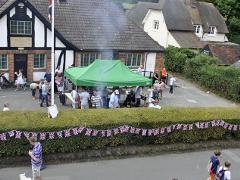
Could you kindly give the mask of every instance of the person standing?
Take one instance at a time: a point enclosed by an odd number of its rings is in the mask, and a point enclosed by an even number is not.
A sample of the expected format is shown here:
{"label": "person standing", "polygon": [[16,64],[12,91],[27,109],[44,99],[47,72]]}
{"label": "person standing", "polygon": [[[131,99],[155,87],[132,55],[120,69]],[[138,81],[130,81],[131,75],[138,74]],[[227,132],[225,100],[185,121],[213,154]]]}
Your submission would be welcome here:
{"label": "person standing", "polygon": [[175,77],[172,75],[169,81],[170,90],[169,91],[170,94],[173,94],[173,87],[176,81]]}
{"label": "person standing", "polygon": [[140,107],[141,103],[141,98],[142,92],[143,90],[141,86],[137,86],[135,90],[135,100],[136,104],[135,105],[136,107]]}
{"label": "person standing", "polygon": [[144,72],[143,65],[142,66],[141,64],[137,70],[137,74],[144,76]]}
{"label": "person standing", "polygon": [[220,151],[216,151],[213,153],[215,154],[210,157],[208,172],[209,172],[209,180],[216,180],[216,175],[218,168],[220,164],[219,157],[221,156],[221,152]]}
{"label": "person standing", "polygon": [[164,66],[161,72],[161,79],[166,85],[167,83],[167,77],[168,75],[165,67]]}
{"label": "person standing", "polygon": [[224,166],[221,166],[218,171],[216,178],[218,180],[231,180],[231,175],[230,168],[231,164],[230,161],[225,161]]}
{"label": "person standing", "polygon": [[155,85],[153,84],[157,81],[155,80],[159,81],[159,76],[157,72],[154,72],[153,74],[152,81],[152,85]]}
{"label": "person standing", "polygon": [[83,93],[82,91],[79,95],[81,104],[81,109],[89,109],[89,105],[90,95],[87,91],[85,87],[83,87]]}
{"label": "person standing", "polygon": [[49,71],[47,71],[44,76],[44,78],[49,84],[51,81],[51,72]]}
{"label": "person standing", "polygon": [[18,74],[16,71],[15,74],[17,77],[16,81],[16,85],[17,87],[15,91],[19,90],[19,89],[24,83],[23,79],[23,75],[21,70],[20,68]]}
{"label": "person standing", "polygon": [[37,137],[33,136],[29,138],[28,139],[30,143],[33,147],[33,149],[28,151],[29,156],[31,157],[32,173],[32,180],[41,180],[40,170],[42,165],[42,147],[41,143],[37,141]]}
{"label": "person standing", "polygon": [[42,99],[40,105],[42,108],[43,106],[44,100],[46,103],[47,108],[49,106],[48,103],[48,94],[49,88],[46,80],[44,80],[44,82],[42,86]]}
{"label": "person standing", "polygon": [[76,89],[74,85],[72,88],[71,94],[72,100],[73,98],[72,106],[75,110],[78,106],[78,103],[79,97]]}
{"label": "person standing", "polygon": [[92,106],[93,107],[97,109],[99,109],[103,107],[103,102],[100,95],[98,94],[96,90],[95,91],[94,89],[93,94],[91,98]]}
{"label": "person standing", "polygon": [[119,102],[119,89],[118,91],[117,89],[113,91],[110,97],[109,104],[109,108],[119,108],[120,107]]}

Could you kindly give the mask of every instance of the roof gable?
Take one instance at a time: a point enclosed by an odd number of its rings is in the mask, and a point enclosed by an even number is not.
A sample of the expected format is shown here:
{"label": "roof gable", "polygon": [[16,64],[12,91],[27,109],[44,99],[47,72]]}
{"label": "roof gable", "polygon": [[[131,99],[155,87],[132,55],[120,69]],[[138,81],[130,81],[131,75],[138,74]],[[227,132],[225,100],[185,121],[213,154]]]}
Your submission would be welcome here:
{"label": "roof gable", "polygon": [[[121,9],[115,4],[108,0],[69,0],[69,3],[55,3],[55,28],[61,36],[80,50],[125,50],[148,51],[162,51],[163,47],[160,46],[146,34],[143,30],[127,19],[122,9]],[[48,18],[48,1],[29,0],[25,2],[33,6],[39,13],[44,20],[50,25]],[[7,0],[5,4],[14,1],[22,1],[20,0]],[[4,11],[7,7],[3,7],[4,5],[0,8],[0,12]],[[0,3],[5,1],[0,0]]]}

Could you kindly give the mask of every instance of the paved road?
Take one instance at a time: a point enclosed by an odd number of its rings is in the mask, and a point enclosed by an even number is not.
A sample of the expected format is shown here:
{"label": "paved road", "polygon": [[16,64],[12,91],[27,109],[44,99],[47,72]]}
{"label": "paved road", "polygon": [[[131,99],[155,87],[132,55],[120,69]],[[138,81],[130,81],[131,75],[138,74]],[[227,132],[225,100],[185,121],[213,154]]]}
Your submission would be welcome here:
{"label": "paved road", "polygon": [[178,78],[176,78],[178,87],[174,88],[174,94],[168,94],[169,88],[165,89],[163,93],[163,100],[161,101],[161,105],[162,107],[166,106],[185,107],[235,107],[239,106],[239,105],[220,97],[213,94],[213,93],[206,91],[204,91],[200,89],[191,83],[189,81]]}
{"label": "paved road", "polygon": [[[57,165],[48,165],[46,169],[42,171],[43,180],[116,180],[172,180],[172,178],[178,178],[178,180],[205,180],[207,176],[207,166],[208,158],[212,155],[212,151],[205,151],[201,152],[195,152],[179,154],[169,154],[157,156],[140,157],[134,158],[115,160],[108,160],[92,162],[87,162],[67,164]],[[240,149],[230,149],[228,150],[223,150],[223,155],[220,161],[230,160],[232,163],[231,172],[232,170],[232,180],[240,180],[240,173],[239,169],[240,165]],[[29,176],[31,171],[30,167],[20,167],[16,168],[8,168],[0,169],[0,180],[17,180],[19,175],[24,172]]]}
{"label": "paved road", "polygon": [[[169,89],[167,87],[163,93],[163,98],[161,102],[161,105],[163,108],[167,106],[178,107],[238,107],[239,105],[225,99],[219,97],[211,93],[212,92],[208,93],[199,89],[192,84],[185,80],[177,78],[177,83],[179,87],[175,87],[173,95],[168,93]],[[0,106],[3,106],[3,102],[10,102],[10,110],[28,110],[43,109],[39,105],[38,100],[32,100],[31,96],[31,92],[29,89],[24,91],[14,91],[14,89],[2,89],[0,92]],[[71,108],[70,104],[67,106],[62,106],[60,103],[57,95],[55,95],[55,102],[60,110],[62,109]]]}

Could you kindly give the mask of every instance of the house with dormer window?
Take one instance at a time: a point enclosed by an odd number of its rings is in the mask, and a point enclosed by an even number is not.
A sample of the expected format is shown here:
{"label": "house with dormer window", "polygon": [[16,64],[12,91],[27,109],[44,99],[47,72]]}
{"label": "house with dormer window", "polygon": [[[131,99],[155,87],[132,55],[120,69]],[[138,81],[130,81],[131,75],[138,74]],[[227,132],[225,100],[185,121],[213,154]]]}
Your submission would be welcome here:
{"label": "house with dormer window", "polygon": [[[55,63],[51,65],[51,58],[52,34],[51,23],[48,18],[48,1],[30,0],[0,0],[0,71],[5,73],[5,75],[9,80],[14,81],[14,72],[21,69],[29,82],[34,81],[38,81],[44,77],[45,72],[51,70],[51,66],[59,67],[62,71],[70,66],[87,66],[96,59],[119,59],[130,68],[137,69],[142,63],[146,71],[153,71],[160,68],[163,63],[163,50],[165,49],[156,42],[146,33],[132,22],[128,20],[123,11],[115,4],[109,0],[83,0],[79,1],[61,0],[55,2],[55,30],[54,45],[55,49],[54,54]],[[158,23],[154,26],[158,29]]]}
{"label": "house with dormer window", "polygon": [[[159,3],[140,2],[134,7],[127,11],[128,18],[132,20],[135,24],[142,28],[146,32],[156,41],[162,46],[167,47],[170,45],[172,46],[185,48],[196,49],[200,49],[209,42],[224,42],[228,41],[226,34],[229,32],[223,18],[217,9],[211,3],[201,2],[194,0],[159,0]],[[155,26],[152,26],[157,20],[159,23],[157,32]]]}

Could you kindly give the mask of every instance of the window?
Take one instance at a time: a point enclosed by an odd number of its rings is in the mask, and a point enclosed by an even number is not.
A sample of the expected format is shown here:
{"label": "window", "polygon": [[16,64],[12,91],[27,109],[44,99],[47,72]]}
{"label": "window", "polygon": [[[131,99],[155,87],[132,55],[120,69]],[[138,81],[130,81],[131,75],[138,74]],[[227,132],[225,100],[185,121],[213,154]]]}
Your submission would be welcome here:
{"label": "window", "polygon": [[153,24],[153,28],[156,30],[160,29],[159,28],[159,21],[158,20],[154,20]]}
{"label": "window", "polygon": [[197,34],[201,33],[200,32],[201,26],[199,25],[194,25],[196,35]]}
{"label": "window", "polygon": [[127,53],[126,55],[126,59],[125,64],[126,66],[136,68],[140,66],[142,61],[142,54],[134,53]]}
{"label": "window", "polygon": [[32,22],[30,21],[21,21],[11,20],[10,23],[10,34],[21,35],[31,35],[32,33]]}
{"label": "window", "polygon": [[214,35],[216,34],[216,27],[214,26],[209,26],[209,33],[207,34]]}
{"label": "window", "polygon": [[0,69],[3,70],[7,70],[8,68],[8,62],[7,55],[2,54],[2,56],[0,53]]}
{"label": "window", "polygon": [[82,53],[80,59],[81,57],[80,61],[80,65],[83,66],[87,66],[93,62],[94,60],[98,58],[98,53]]}
{"label": "window", "polygon": [[45,67],[46,62],[45,58],[45,54],[35,54],[34,57],[34,68],[45,68],[46,66]]}

